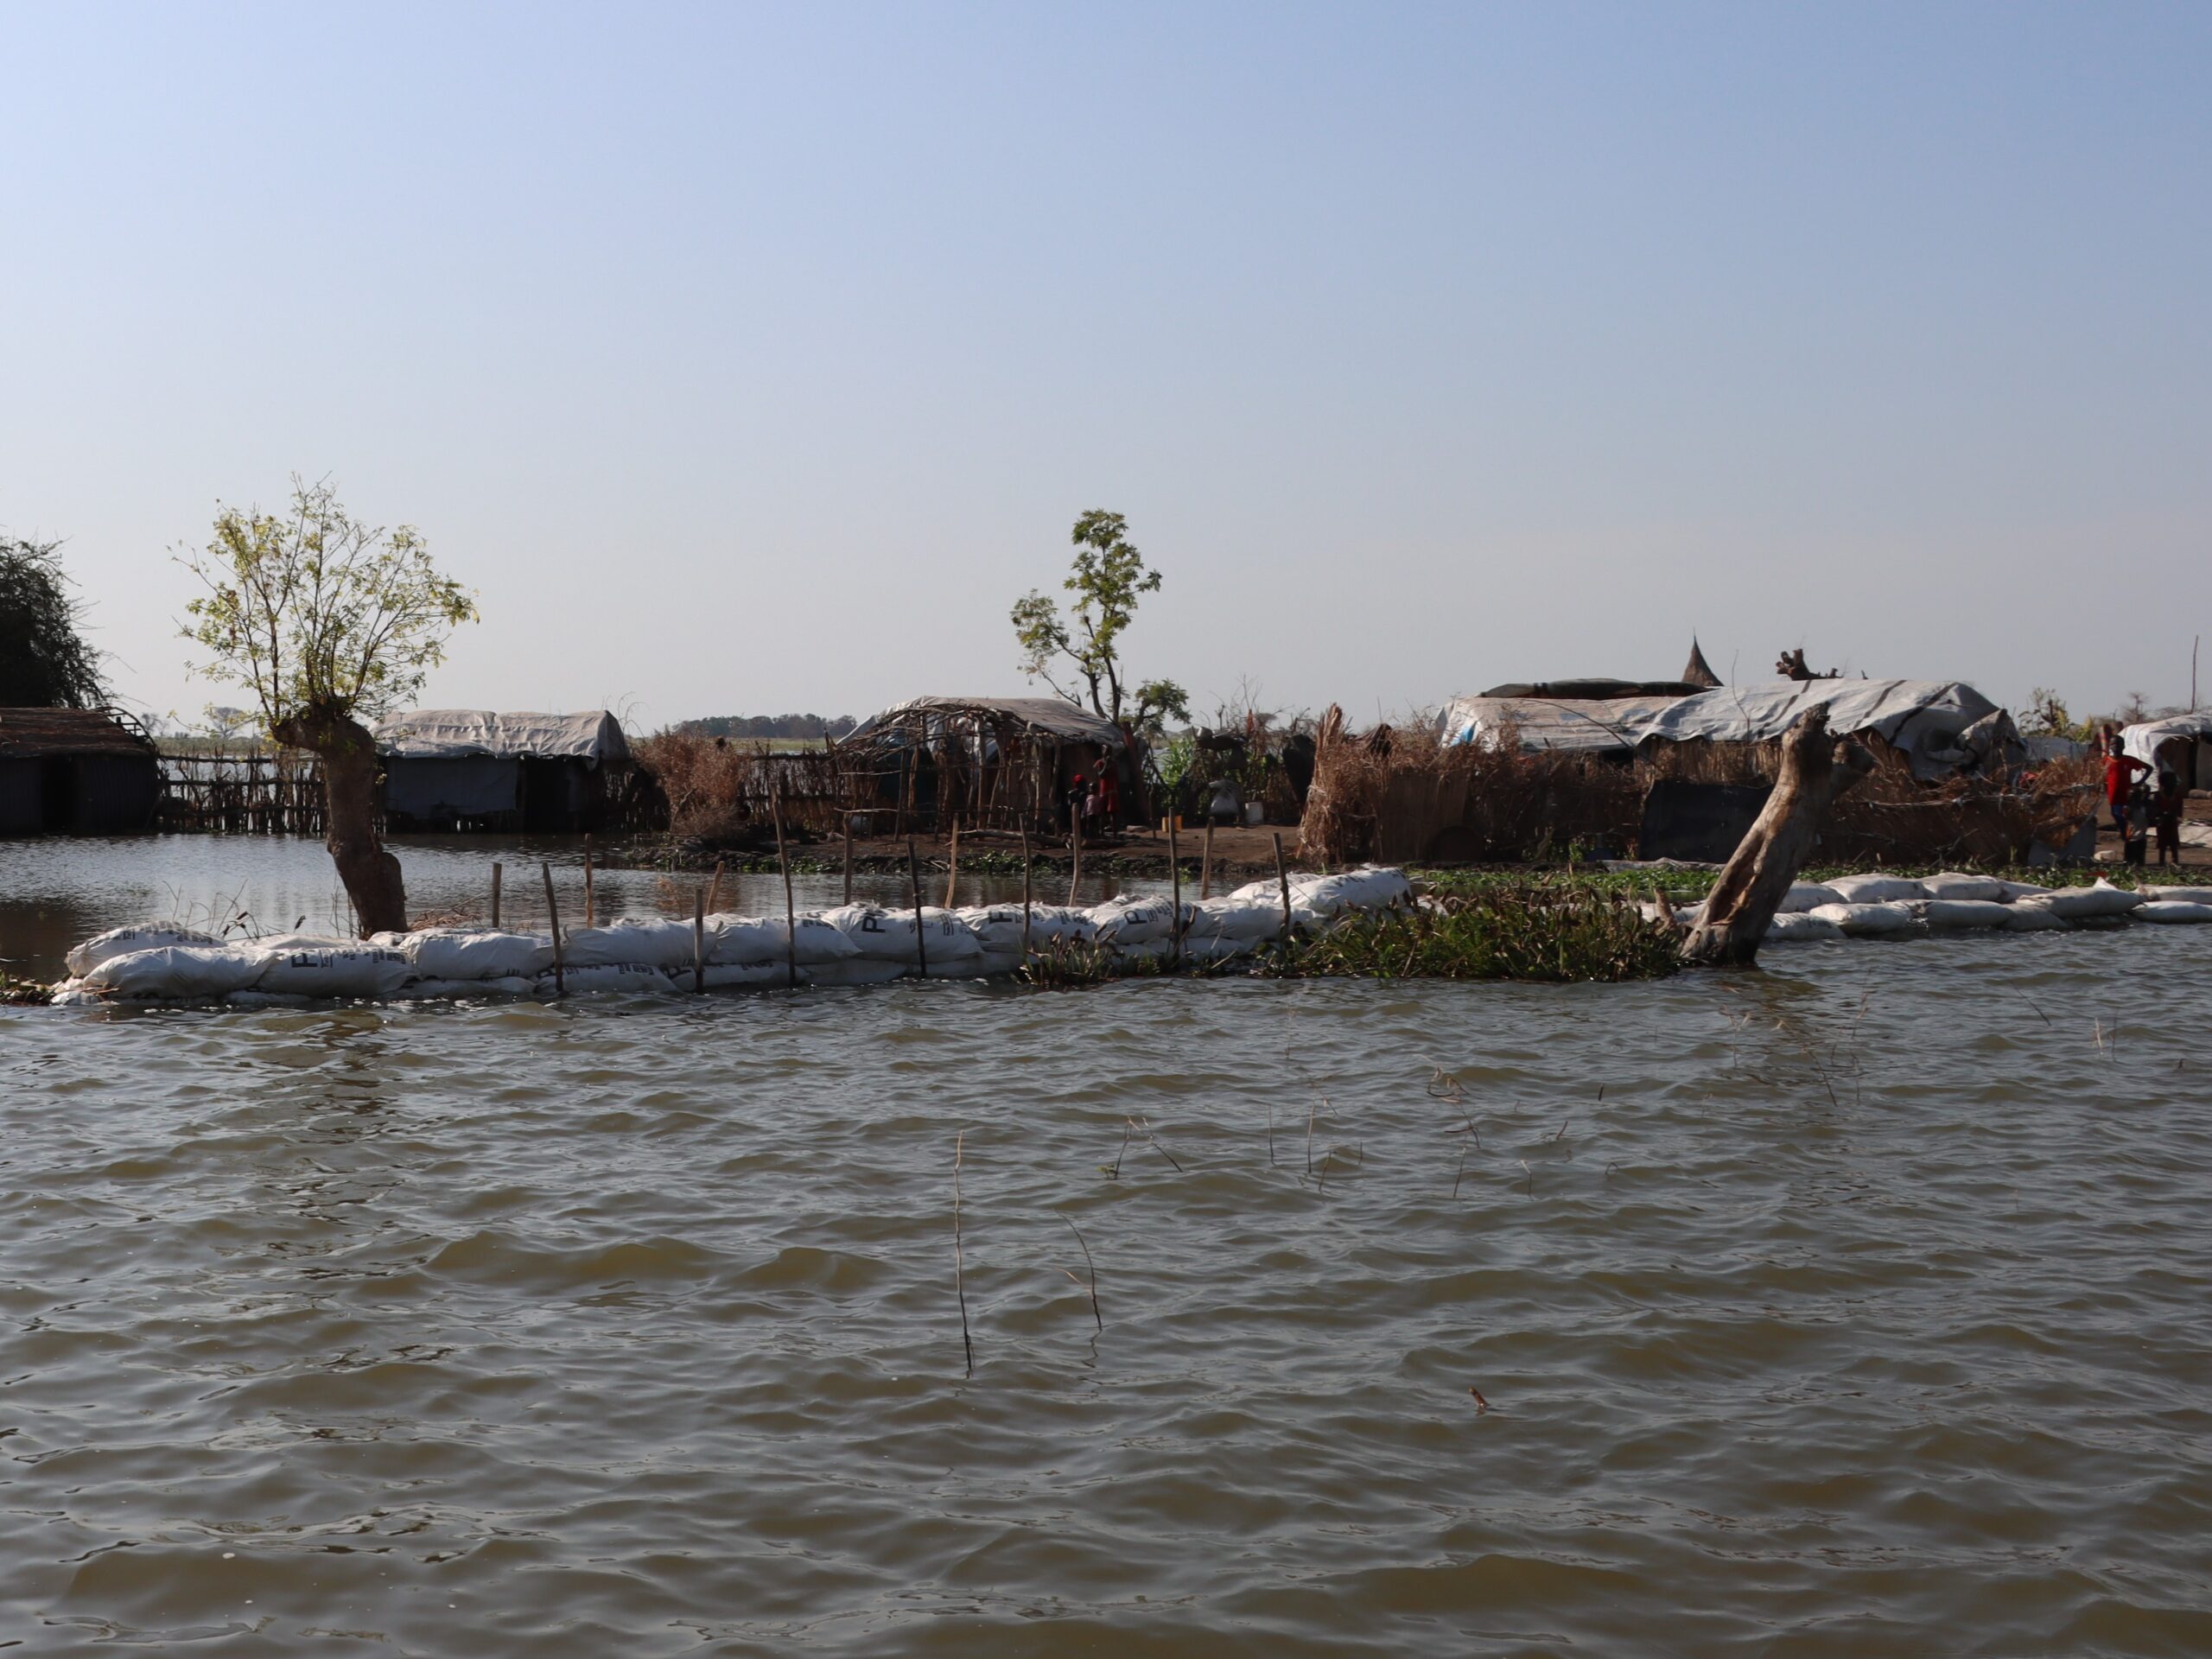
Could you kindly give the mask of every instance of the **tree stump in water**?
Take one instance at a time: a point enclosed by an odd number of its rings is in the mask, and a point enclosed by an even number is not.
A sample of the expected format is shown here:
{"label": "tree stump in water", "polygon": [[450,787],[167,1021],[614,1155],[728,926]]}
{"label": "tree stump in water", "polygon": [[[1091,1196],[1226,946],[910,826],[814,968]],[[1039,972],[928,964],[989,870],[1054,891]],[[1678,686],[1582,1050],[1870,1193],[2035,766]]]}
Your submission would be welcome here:
{"label": "tree stump in water", "polygon": [[1809,854],[1830,804],[1873,768],[1873,759],[1861,745],[1829,737],[1826,708],[1814,708],[1783,737],[1778,780],[1764,809],[1723,868],[1706,902],[1701,920],[1680,947],[1681,959],[1689,965],[1751,965],[1769,926]]}

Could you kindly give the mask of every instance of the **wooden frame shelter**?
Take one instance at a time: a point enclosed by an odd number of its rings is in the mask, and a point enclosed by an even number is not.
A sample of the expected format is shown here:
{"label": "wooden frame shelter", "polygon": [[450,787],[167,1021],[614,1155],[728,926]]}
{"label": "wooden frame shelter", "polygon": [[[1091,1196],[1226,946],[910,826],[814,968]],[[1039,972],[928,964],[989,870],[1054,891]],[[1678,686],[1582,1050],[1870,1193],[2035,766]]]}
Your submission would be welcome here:
{"label": "wooden frame shelter", "polygon": [[851,809],[890,816],[890,832],[944,831],[956,821],[968,828],[1063,834],[1065,798],[1074,776],[1103,764],[1120,768],[1124,808],[1141,814],[1143,805],[1131,741],[1122,728],[1090,711],[1054,697],[984,698],[931,696],[914,698],[870,717],[836,744]]}

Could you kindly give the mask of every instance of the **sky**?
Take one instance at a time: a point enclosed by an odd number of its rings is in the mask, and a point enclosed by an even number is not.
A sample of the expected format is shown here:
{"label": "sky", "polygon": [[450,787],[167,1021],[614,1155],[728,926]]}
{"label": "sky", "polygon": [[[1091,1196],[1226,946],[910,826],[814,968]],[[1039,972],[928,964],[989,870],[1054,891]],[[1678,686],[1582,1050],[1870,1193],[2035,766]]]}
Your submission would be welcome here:
{"label": "sky", "polygon": [[2077,711],[2189,701],[2191,640],[2212,625],[2212,6],[2183,5],[0,5],[10,133],[0,159],[0,532],[60,541],[122,702],[189,721],[238,693],[188,675],[177,625],[217,505],[279,506],[293,474],[329,479],[359,517],[414,525],[482,607],[423,692],[425,706],[619,709],[635,728],[714,714],[861,714],[915,694],[1024,692],[1008,607],[1064,576],[1077,514],[1113,509],[1165,581],[1124,639],[1132,672],[1181,681],[1202,718],[1230,702],[1393,718],[1510,679],[1676,675],[1694,632],[1725,678],[1763,680],[1784,647],[1856,674],[1967,679],[2010,707],[2050,685]]}

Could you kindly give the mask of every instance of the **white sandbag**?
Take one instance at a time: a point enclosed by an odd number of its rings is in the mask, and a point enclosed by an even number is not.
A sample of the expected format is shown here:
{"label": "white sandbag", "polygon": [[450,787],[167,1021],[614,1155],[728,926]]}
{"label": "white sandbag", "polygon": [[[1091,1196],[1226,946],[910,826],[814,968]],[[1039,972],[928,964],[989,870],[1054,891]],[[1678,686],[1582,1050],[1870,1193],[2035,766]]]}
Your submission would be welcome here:
{"label": "white sandbag", "polygon": [[1904,903],[1846,903],[1820,906],[1808,914],[1831,922],[1847,935],[1855,937],[1879,935],[1911,931],[1918,925],[1918,919]]}
{"label": "white sandbag", "polygon": [[929,955],[926,976],[933,980],[973,980],[985,977],[987,956],[979,950],[976,954],[941,959],[932,949]]}
{"label": "white sandbag", "polygon": [[[679,988],[669,974],[652,963],[591,963],[563,966],[559,988],[568,995],[614,993],[669,995]],[[541,975],[534,985],[539,995],[551,994],[556,987],[554,974]]]}
{"label": "white sandbag", "polygon": [[602,926],[563,931],[561,953],[564,966],[578,967],[645,965],[664,969],[693,967],[696,954],[693,924],[664,918],[624,918]]}
{"label": "white sandbag", "polygon": [[1918,880],[1877,874],[1860,874],[1833,879],[1825,884],[1847,905],[1885,904],[1929,897],[1923,883]]}
{"label": "white sandbag", "polygon": [[95,964],[83,977],[83,987],[105,995],[130,999],[158,998],[211,999],[258,984],[269,966],[269,959],[251,947],[165,945],[109,957]]}
{"label": "white sandbag", "polygon": [[2013,907],[1993,900],[1973,899],[1932,899],[1910,903],[1907,907],[1931,928],[1939,931],[1961,931],[1985,928],[1999,928],[2006,925]]}
{"label": "white sandbag", "polygon": [[512,977],[532,978],[552,966],[553,951],[550,935],[455,927],[423,930],[392,937],[392,944],[408,958],[419,978],[462,981]]}
{"label": "white sandbag", "polygon": [[2152,886],[2142,889],[2148,902],[2177,902],[2197,904],[2212,904],[2212,887],[2193,887],[2172,886]]}
{"label": "white sandbag", "polygon": [[261,952],[267,967],[257,982],[263,990],[320,998],[390,998],[416,974],[413,966],[401,951],[370,943],[340,944],[299,943],[296,948],[263,946]]}
{"label": "white sandbag", "polygon": [[[741,988],[760,989],[791,988],[790,969],[784,961],[771,963],[709,963],[704,972],[705,988],[710,990]],[[670,976],[678,989],[692,989],[693,976],[687,970],[677,970]],[[799,970],[799,985],[810,982],[810,970],[803,965]]]}
{"label": "white sandbag", "polygon": [[1822,884],[1796,881],[1789,888],[1778,909],[1780,913],[1798,913],[1808,912],[1821,905],[1847,902],[1835,889]]}
{"label": "white sandbag", "polygon": [[247,988],[226,993],[221,1000],[226,1007],[257,1008],[295,1008],[312,1006],[315,999],[305,995],[268,991],[257,988]]}
{"label": "white sandbag", "polygon": [[86,986],[82,981],[74,979],[59,983],[54,988],[50,999],[50,1005],[59,1007],[98,1005],[105,1001],[98,990]]}
{"label": "white sandbag", "polygon": [[1938,900],[2001,901],[2011,896],[2006,890],[2008,884],[1999,878],[1967,873],[1946,872],[1923,879],[1921,884],[1929,898]]}
{"label": "white sandbag", "polygon": [[1211,938],[1186,937],[1184,942],[1185,953],[1192,961],[1200,963],[1212,963],[1255,954],[1262,942],[1229,937],[1216,936]]}
{"label": "white sandbag", "polygon": [[1031,914],[1031,938],[1033,950],[1043,950],[1056,941],[1071,944],[1089,944],[1095,940],[1095,929],[1089,910],[1084,907],[1035,906]]}
{"label": "white sandbag", "polygon": [[1116,963],[1166,959],[1173,950],[1173,941],[1164,937],[1136,943],[1119,944],[1102,944],[1102,948],[1107,950]]}
{"label": "white sandbag", "polygon": [[1677,927],[1694,928],[1700,925],[1703,919],[1704,906],[1701,900],[1699,904],[1676,907],[1673,912],[1673,921]]}
{"label": "white sandbag", "polygon": [[1198,901],[1190,906],[1185,931],[1186,943],[1230,941],[1247,948],[1280,937],[1283,919],[1280,903],[1268,905],[1225,896]]}
{"label": "white sandbag", "polygon": [[1839,940],[1845,937],[1843,930],[1834,921],[1805,912],[1783,912],[1777,914],[1770,924],[1764,938],[1764,943],[1805,943]]}
{"label": "white sandbag", "polygon": [[1093,907],[1090,914],[1096,942],[1122,950],[1167,938],[1174,920],[1170,902],[1121,896]]}
{"label": "white sandbag", "polygon": [[912,964],[887,959],[857,956],[840,961],[822,963],[801,969],[807,983],[824,987],[879,985],[906,976],[913,971]]}
{"label": "white sandbag", "polygon": [[399,949],[393,941],[402,935],[378,934],[365,941],[353,937],[311,932],[281,932],[233,942],[271,954],[301,950],[343,950],[368,946],[395,950]]}
{"label": "white sandbag", "polygon": [[409,982],[394,995],[397,1001],[442,1001],[495,996],[520,996],[531,995],[537,985],[536,977],[519,975],[464,978],[418,978]]}
{"label": "white sandbag", "polygon": [[2007,931],[2069,931],[2075,926],[2074,923],[2051,911],[2047,906],[2037,900],[2025,900],[2006,906],[2008,912],[2004,926]]}
{"label": "white sandbag", "polygon": [[2054,913],[2072,920],[2126,915],[2146,902],[2141,894],[2113,887],[2101,878],[2092,887],[2055,889],[2047,897],[2030,901],[2046,906]]}
{"label": "white sandbag", "polygon": [[917,950],[916,917],[911,909],[887,910],[873,906],[854,905],[825,912],[823,920],[837,929],[861,957],[917,967],[925,953],[931,967],[980,956],[982,949],[973,932],[951,911],[925,906],[921,914],[921,951]]}
{"label": "white sandbag", "polygon": [[[1024,946],[1025,926],[1023,908],[1018,905],[962,907],[954,912],[975,936],[984,954],[1001,956],[1011,953],[1018,963]],[[1033,939],[1036,936],[1033,908],[1029,935]]]}
{"label": "white sandbag", "polygon": [[746,917],[721,912],[706,918],[709,962],[736,965],[763,963],[785,964],[794,960],[801,966],[849,959],[861,954],[839,928],[820,915],[807,914],[796,917],[795,940],[787,950],[785,918],[779,917]]}
{"label": "white sandbag", "polygon": [[112,957],[165,946],[219,947],[225,942],[199,931],[160,924],[143,924],[113,929],[77,945],[66,955],[66,964],[73,977],[83,978],[95,968]]}
{"label": "white sandbag", "polygon": [[1998,882],[2003,892],[2000,896],[2003,900],[2009,903],[2017,902],[2024,899],[2037,899],[2047,894],[2053,889],[2038,884],[2018,882],[2007,880]]}
{"label": "white sandbag", "polygon": [[1402,870],[1370,865],[1348,872],[1302,880],[1294,890],[1294,908],[1308,908],[1323,918],[1333,918],[1349,911],[1376,911],[1411,899],[1411,886]]}
{"label": "white sandbag", "polygon": [[2163,924],[2194,924],[2212,923],[2212,903],[2196,902],[2171,899],[2161,899],[2144,904],[2132,912],[2132,918],[2137,921]]}

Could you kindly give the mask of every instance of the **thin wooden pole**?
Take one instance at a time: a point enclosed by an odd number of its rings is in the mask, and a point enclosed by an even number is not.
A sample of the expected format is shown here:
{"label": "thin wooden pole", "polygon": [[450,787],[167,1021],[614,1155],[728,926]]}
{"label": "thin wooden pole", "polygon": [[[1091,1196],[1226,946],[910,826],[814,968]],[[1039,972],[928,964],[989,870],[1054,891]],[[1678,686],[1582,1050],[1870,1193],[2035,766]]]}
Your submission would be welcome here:
{"label": "thin wooden pole", "polygon": [[926,978],[926,953],[923,919],[923,904],[918,882],[918,868],[913,840],[910,836],[907,844],[910,880],[910,891],[917,935],[918,961],[920,976]]}
{"label": "thin wooden pole", "polygon": [[853,813],[849,810],[844,813],[843,826],[843,878],[842,903],[848,906],[853,902],[854,851],[853,847]]}
{"label": "thin wooden pole", "polygon": [[1080,876],[1081,852],[1082,849],[1080,810],[1079,806],[1071,814],[1071,867],[1068,903],[1071,907],[1075,903]]}
{"label": "thin wooden pole", "polygon": [[706,908],[709,913],[719,913],[719,894],[724,874],[726,860],[717,859],[707,899]]}
{"label": "thin wooden pole", "polygon": [[584,841],[583,862],[585,918],[587,929],[595,927],[595,906],[594,869],[591,839],[588,834]]}
{"label": "thin wooden pole", "polygon": [[695,992],[702,995],[705,989],[704,980],[705,955],[704,937],[704,917],[707,912],[706,899],[702,889],[695,888],[694,946],[695,965]]}
{"label": "thin wooden pole", "polygon": [[1203,901],[1210,897],[1211,872],[1212,861],[1212,849],[1215,826],[1211,811],[1209,812],[1205,828],[1199,899]]}
{"label": "thin wooden pole", "polygon": [[549,910],[550,926],[553,948],[556,995],[564,995],[565,989],[563,957],[556,899],[549,862],[541,861],[541,870]]}
{"label": "thin wooden pole", "polygon": [[1171,912],[1171,963],[1180,963],[1184,926],[1182,916],[1182,887],[1176,822],[1171,816],[1168,833],[1172,883],[1173,909]]}
{"label": "thin wooden pole", "polygon": [[1283,912],[1282,940],[1287,946],[1291,943],[1293,925],[1291,899],[1281,833],[1278,830],[1273,833],[1274,852],[1278,872]]}
{"label": "thin wooden pole", "polygon": [[795,912],[791,875],[786,855],[781,801],[783,796],[779,779],[771,800],[777,839],[779,863],[786,894],[786,950],[789,988],[797,988]]}
{"label": "thin wooden pole", "polygon": [[496,930],[500,926],[503,865],[495,860],[492,867],[491,906],[490,925]]}
{"label": "thin wooden pole", "polygon": [[1025,962],[1029,956],[1031,945],[1033,895],[1033,879],[1027,819],[1024,817],[1021,822],[1021,849],[1023,875],[1023,918],[1022,951]]}
{"label": "thin wooden pole", "polygon": [[951,825],[948,875],[944,907],[949,909],[953,907],[956,890],[961,820],[956,816]]}

